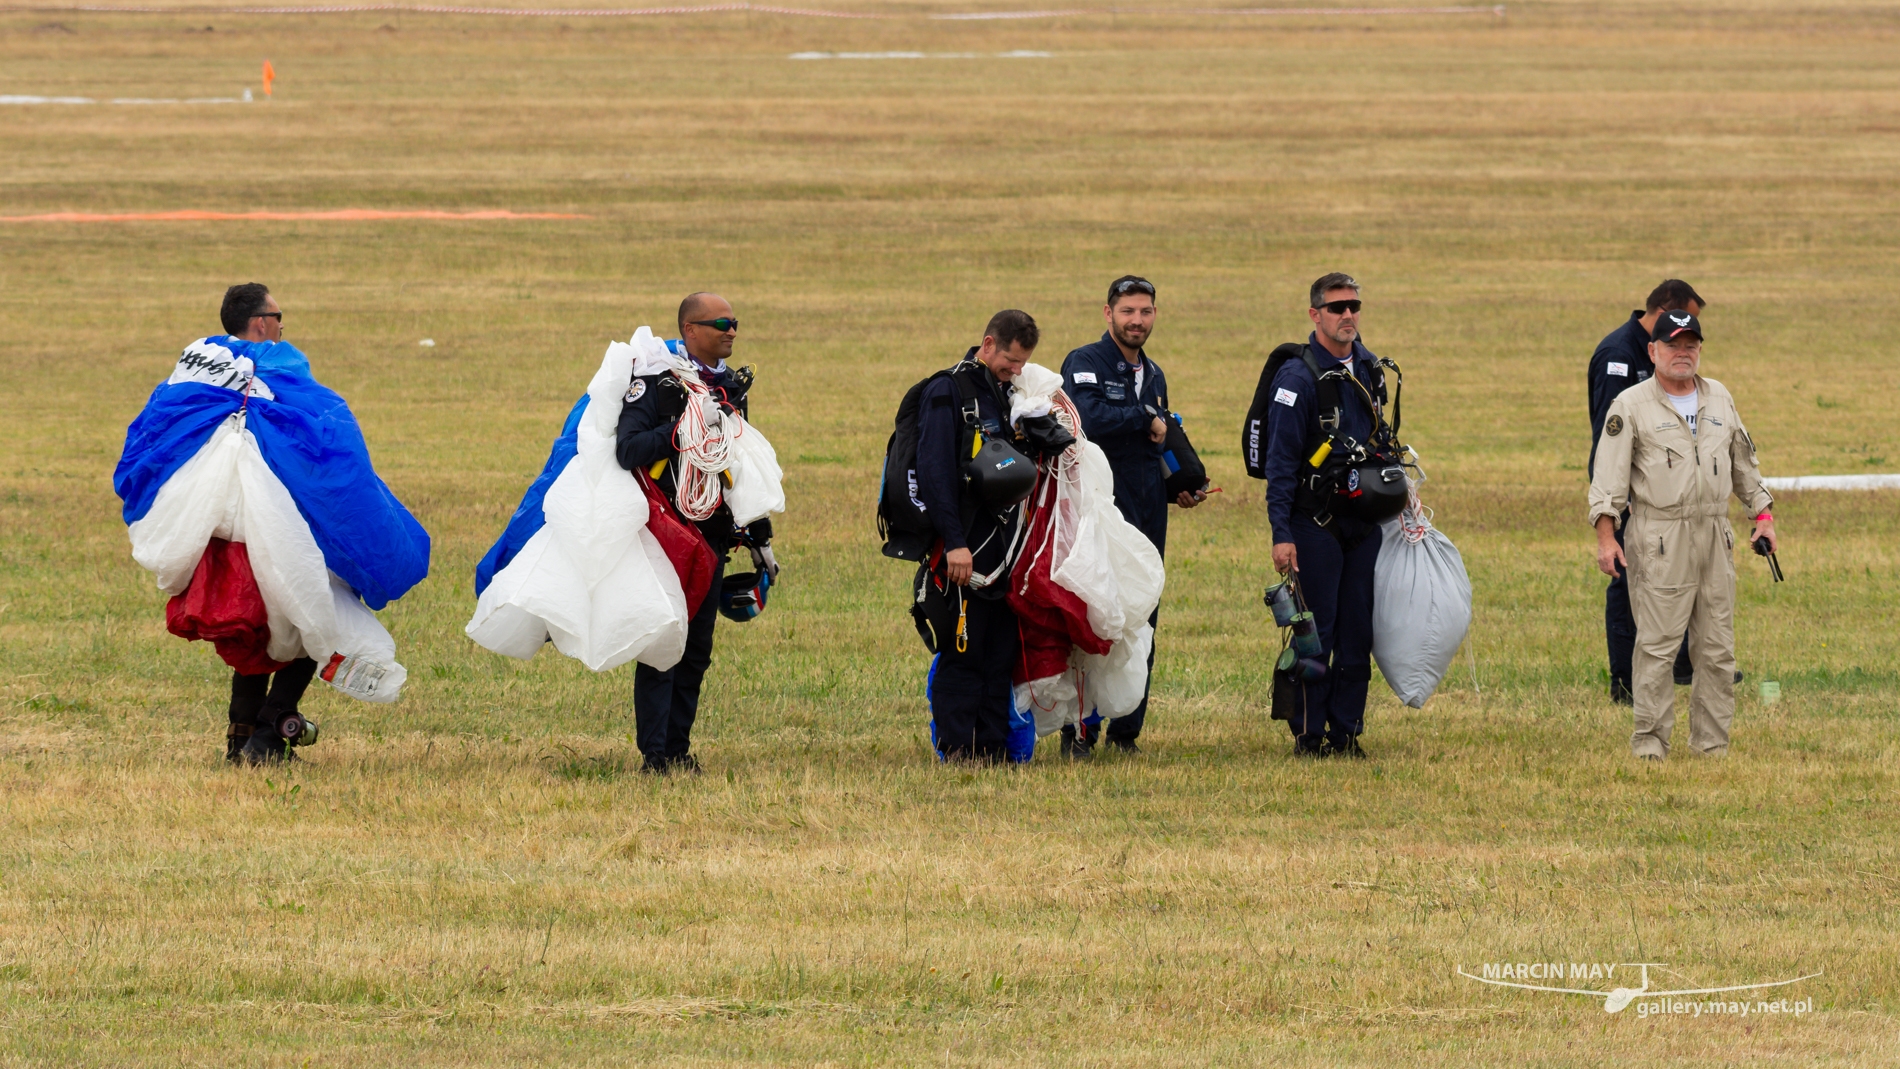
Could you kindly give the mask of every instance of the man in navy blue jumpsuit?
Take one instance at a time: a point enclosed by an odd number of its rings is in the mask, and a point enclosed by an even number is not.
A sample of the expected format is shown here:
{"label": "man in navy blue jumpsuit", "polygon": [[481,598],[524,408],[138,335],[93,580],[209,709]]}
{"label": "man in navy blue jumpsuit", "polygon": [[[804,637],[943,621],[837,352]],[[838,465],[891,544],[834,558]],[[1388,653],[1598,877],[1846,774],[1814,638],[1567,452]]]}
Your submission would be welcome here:
{"label": "man in navy blue jumpsuit", "polygon": [[[1588,470],[1593,478],[1596,447],[1610,406],[1622,391],[1646,380],[1654,373],[1649,351],[1651,333],[1664,311],[1684,311],[1698,316],[1705,303],[1689,283],[1672,278],[1658,285],[1648,296],[1644,311],[1632,311],[1628,320],[1598,343],[1587,370],[1592,443]],[[1611,700],[1626,705],[1632,704],[1633,655],[1636,633],[1626,574],[1619,573],[1613,576],[1606,590],[1605,621]],[[1686,685],[1694,681],[1686,634],[1674,666],[1675,683]],[[1623,526],[1620,519],[1615,530],[1617,541],[1621,546]]]}
{"label": "man in navy blue jumpsuit", "polygon": [[[745,537],[760,567],[776,578],[779,568],[770,548],[772,530],[769,518],[756,521],[742,532],[735,525],[732,513],[723,500],[709,518],[695,523],[720,561],[698,612],[688,623],[684,654],[673,668],[662,671],[640,662],[635,668],[634,695],[637,746],[643,756],[642,772],[698,774],[700,766],[689,748],[704,676],[711,664],[721,581],[732,549]],[[662,493],[677,503],[676,427],[689,398],[672,373],[631,379],[617,427],[616,455],[622,468],[649,471]],[[698,376],[722,410],[747,415],[751,368],[729,368],[738,322],[729,303],[715,293],[694,293],[685,298],[677,312],[683,345]]]}
{"label": "man in navy blue jumpsuit", "polygon": [[[1164,558],[1168,519],[1163,456],[1168,391],[1163,370],[1146,355],[1143,345],[1151,335],[1156,315],[1156,288],[1147,280],[1133,275],[1120,277],[1110,285],[1104,309],[1108,329],[1098,342],[1070,351],[1063,365],[1064,388],[1080,414],[1083,433],[1103,450],[1113,473],[1115,503],[1125,519],[1147,536]],[[1146,688],[1141,702],[1133,712],[1110,721],[1104,735],[1108,744],[1129,753],[1140,751],[1136,741],[1144,725],[1148,699]],[[1085,724],[1079,737],[1073,725],[1062,728],[1062,751],[1067,757],[1088,758],[1100,729],[1098,721]],[[1174,503],[1190,509],[1206,497],[1198,492],[1182,492]],[[1152,642],[1147,663],[1150,677],[1155,657]],[[1158,608],[1148,621],[1152,627],[1158,622]]]}
{"label": "man in navy blue jumpsuit", "polygon": [[[1303,701],[1287,722],[1296,740],[1295,756],[1365,756],[1360,744],[1371,666],[1374,573],[1381,542],[1378,525],[1332,514],[1324,499],[1300,490],[1300,481],[1314,472],[1306,462],[1325,437],[1319,424],[1318,383],[1303,359],[1288,359],[1272,381],[1264,463],[1274,566],[1281,574],[1296,573],[1303,595],[1314,616],[1329,671],[1322,681],[1303,685]],[[1368,443],[1380,416],[1367,406],[1377,372],[1376,359],[1359,340],[1359,285],[1351,276],[1336,272],[1321,277],[1311,286],[1309,315],[1314,325],[1307,347],[1322,372],[1345,365],[1366,389],[1365,393],[1343,382],[1338,390],[1340,413],[1338,435]]]}
{"label": "man in navy blue jumpsuit", "polygon": [[990,319],[981,345],[970,349],[954,374],[938,377],[926,387],[920,399],[916,493],[940,538],[940,555],[924,580],[933,590],[925,608],[937,651],[927,686],[936,748],[943,758],[991,762],[1006,759],[1014,673],[1020,654],[1020,625],[1007,599],[1009,576],[1018,548],[1012,544],[1021,509],[1020,502],[1000,511],[987,509],[966,484],[963,474],[971,453],[955,375],[973,386],[978,432],[987,437],[1005,437],[1008,424],[1007,384],[1023,369],[1040,338],[1034,319],[1022,311],[1004,310]]}

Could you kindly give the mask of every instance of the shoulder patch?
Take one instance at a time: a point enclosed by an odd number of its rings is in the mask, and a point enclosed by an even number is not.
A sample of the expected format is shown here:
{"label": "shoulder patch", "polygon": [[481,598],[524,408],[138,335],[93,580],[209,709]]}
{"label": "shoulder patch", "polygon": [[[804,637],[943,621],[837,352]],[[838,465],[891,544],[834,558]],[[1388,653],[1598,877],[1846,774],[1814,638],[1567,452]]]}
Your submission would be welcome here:
{"label": "shoulder patch", "polygon": [[1613,376],[1625,377],[1629,377],[1629,365],[1624,362],[1608,362],[1606,368],[1606,374]]}
{"label": "shoulder patch", "polygon": [[1624,421],[1620,415],[1611,415],[1606,422],[1604,429],[1605,434],[1612,437],[1619,436],[1624,427]]}
{"label": "shoulder patch", "polygon": [[635,378],[624,398],[624,403],[632,403],[640,399],[645,393],[647,385],[644,379]]}
{"label": "shoulder patch", "polygon": [[1098,382],[1097,375],[1093,372],[1082,371],[1075,373],[1073,377],[1075,382],[1079,384],[1085,383],[1094,384]]}
{"label": "shoulder patch", "polygon": [[1297,396],[1292,390],[1284,388],[1278,388],[1275,393],[1274,400],[1276,402],[1291,407],[1295,406],[1297,402]]}

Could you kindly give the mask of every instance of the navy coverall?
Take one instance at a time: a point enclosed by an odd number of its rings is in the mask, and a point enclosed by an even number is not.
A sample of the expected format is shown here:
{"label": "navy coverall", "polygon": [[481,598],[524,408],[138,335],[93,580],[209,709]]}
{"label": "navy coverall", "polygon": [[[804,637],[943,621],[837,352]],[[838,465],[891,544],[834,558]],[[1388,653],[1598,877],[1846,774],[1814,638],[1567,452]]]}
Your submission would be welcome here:
{"label": "navy coverall", "polygon": [[[957,587],[944,581],[941,563],[935,563],[925,581],[943,594],[929,601],[928,613],[938,652],[926,684],[937,749],[942,756],[997,760],[1006,759],[1012,700],[1012,678],[1021,653],[1018,621],[1007,599],[1011,539],[1021,505],[1013,506],[999,514],[986,509],[967,492],[963,474],[969,456],[957,384],[949,375],[928,384],[920,400],[916,491],[941,540],[941,550],[971,549],[976,576],[1002,571],[990,585]],[[985,436],[1003,436],[1007,411],[1002,384],[981,364],[959,372],[974,382],[980,429]],[[965,649],[958,651],[956,638],[960,610],[965,628]]]}
{"label": "navy coverall", "polygon": [[[1141,352],[1137,358],[1145,367],[1140,388],[1136,389],[1137,365],[1128,365],[1111,335],[1105,332],[1098,342],[1070,351],[1062,367],[1065,390],[1080,412],[1083,432],[1104,451],[1113,473],[1114,502],[1126,520],[1146,535],[1164,557],[1168,517],[1162,444],[1152,442],[1149,432],[1154,419],[1168,412],[1166,380],[1161,368]],[[1145,683],[1143,699],[1133,712],[1110,721],[1105,734],[1113,742],[1132,742],[1142,731],[1149,700]],[[1151,679],[1156,646],[1152,642],[1147,663]],[[1148,623],[1158,624],[1158,607]]]}
{"label": "navy coverall", "polygon": [[[1295,491],[1306,461],[1322,438],[1316,381],[1302,359],[1288,359],[1272,381],[1273,399],[1268,408],[1264,465],[1268,516],[1274,544],[1290,542],[1296,545],[1299,586],[1315,619],[1322,646],[1320,659],[1329,663],[1329,672],[1321,682],[1303,685],[1303,702],[1289,719],[1289,728],[1303,746],[1317,746],[1322,738],[1340,747],[1362,732],[1371,665],[1374,572],[1381,543],[1378,526],[1336,516],[1326,529],[1295,507]],[[1362,392],[1343,382],[1338,391],[1341,409],[1339,433],[1362,443],[1369,441],[1376,422]],[[1371,391],[1376,358],[1362,344],[1354,342],[1353,374]],[[1341,364],[1309,334],[1308,348],[1323,371]]]}
{"label": "navy coverall", "polygon": [[[711,517],[696,524],[719,560],[707,595],[688,624],[684,655],[672,669],[661,671],[643,663],[636,665],[634,693],[637,747],[653,763],[669,763],[688,756],[704,676],[711,662],[719,592],[729,553],[739,539],[731,513],[723,501]],[[677,502],[675,474],[679,462],[674,443],[676,422],[686,406],[687,394],[672,373],[632,378],[617,425],[616,457],[623,468],[648,471],[660,460],[667,463],[655,482],[668,499]],[[723,363],[716,369],[700,367],[699,376],[726,408],[747,414],[750,375],[735,372]],[[747,539],[759,547],[770,543],[771,520],[762,518],[746,529]]]}
{"label": "navy coverall", "polygon": [[[1626,323],[1605,337],[1598,345],[1588,366],[1589,409],[1592,433],[1588,473],[1593,477],[1596,449],[1610,405],[1623,390],[1650,378],[1654,369],[1647,349],[1651,334],[1640,324],[1645,312],[1637,309]],[[1605,591],[1605,629],[1612,694],[1630,696],[1636,628],[1629,598],[1626,574],[1614,576]],[[1686,634],[1673,671],[1678,679],[1691,678],[1694,670],[1688,655],[1688,639]],[[1627,512],[1619,521],[1614,535],[1621,547]]]}

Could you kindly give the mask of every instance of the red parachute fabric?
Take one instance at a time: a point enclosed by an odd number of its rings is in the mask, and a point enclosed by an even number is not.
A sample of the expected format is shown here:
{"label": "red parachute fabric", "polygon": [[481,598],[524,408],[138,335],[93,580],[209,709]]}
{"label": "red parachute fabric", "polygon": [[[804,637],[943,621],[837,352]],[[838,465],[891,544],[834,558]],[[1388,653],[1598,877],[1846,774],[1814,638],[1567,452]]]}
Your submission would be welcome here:
{"label": "red parachute fabric", "polygon": [[648,530],[655,536],[678,575],[683,590],[689,620],[695,616],[710,590],[712,578],[720,562],[698,528],[682,519],[646,472],[635,472],[649,505]]}
{"label": "red parachute fabric", "polygon": [[1024,506],[1029,514],[1029,525],[1023,549],[1011,574],[1008,600],[1020,623],[1022,657],[1017,669],[1017,683],[1054,676],[1067,672],[1071,645],[1091,654],[1106,654],[1112,643],[1097,636],[1089,625],[1087,607],[1078,596],[1057,584],[1052,577],[1055,518],[1064,503],[1057,497],[1055,480],[1044,465],[1034,492]]}
{"label": "red parachute fabric", "polygon": [[266,654],[270,638],[267,609],[254,577],[245,545],[216,538],[209,541],[186,590],[170,599],[166,608],[167,631],[188,640],[210,640],[223,660],[239,674],[252,675],[276,672],[289,663],[273,660]]}

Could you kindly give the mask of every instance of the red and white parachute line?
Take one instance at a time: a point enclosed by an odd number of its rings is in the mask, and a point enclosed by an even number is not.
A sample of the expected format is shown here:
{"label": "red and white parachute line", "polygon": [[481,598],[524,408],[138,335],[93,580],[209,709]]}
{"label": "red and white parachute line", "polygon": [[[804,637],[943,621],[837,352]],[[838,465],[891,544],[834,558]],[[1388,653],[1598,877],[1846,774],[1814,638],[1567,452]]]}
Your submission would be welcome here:
{"label": "red and white parachute line", "polygon": [[[1023,547],[1022,552],[1030,554],[1030,567],[1024,571],[1024,588],[1017,593],[1026,593],[1028,577],[1038,560],[1046,553],[1052,552],[1060,537],[1064,508],[1057,491],[1062,482],[1079,483],[1081,446],[1087,439],[1082,428],[1078,410],[1065,391],[1058,389],[1051,399],[1051,413],[1061,425],[1075,437],[1075,443],[1051,460],[1040,473],[1029,503],[1036,509],[1052,508],[1057,509],[1039,545]],[[1072,676],[1076,690],[1076,728],[1081,728],[1085,703],[1085,678],[1080,668],[1072,665],[1067,674]],[[1045,712],[1054,708],[1054,703],[1044,706],[1035,693],[1035,680],[1029,680],[1028,685],[1030,703]],[[1071,507],[1068,526],[1072,543],[1074,526],[1080,521]]]}
{"label": "red and white parachute line", "polygon": [[744,425],[736,413],[724,415],[716,427],[711,425],[711,413],[719,410],[710,388],[692,371],[682,371],[675,375],[688,392],[687,404],[675,427],[673,442],[679,457],[679,467],[675,474],[677,507],[685,517],[696,522],[708,519],[716,512],[722,499],[722,475],[730,467],[731,445],[743,431]]}
{"label": "red and white parachute line", "polygon": [[1407,469],[1408,497],[1406,507],[1400,512],[1399,521],[1402,535],[1407,543],[1416,544],[1422,541],[1433,528],[1433,510],[1421,502],[1419,488],[1427,478],[1418,462],[1417,454],[1408,447],[1401,465]]}
{"label": "red and white parachute line", "polygon": [[[1035,509],[1056,508],[1057,512],[1046,529],[1046,534],[1039,545],[1023,547],[1023,552],[1030,554],[1031,567],[1058,542],[1064,512],[1057,494],[1058,485],[1065,481],[1074,484],[1079,482],[1080,446],[1086,440],[1077,409],[1065,391],[1058,389],[1051,398],[1051,413],[1062,426],[1074,436],[1076,442],[1050,461],[1039,474],[1030,502]],[[1069,518],[1070,540],[1078,518],[1072,515]],[[1025,570],[1025,586],[1019,593],[1026,593],[1029,570]]]}

